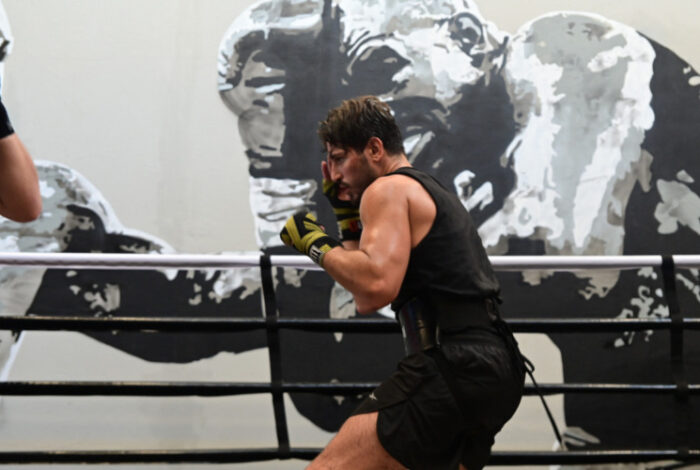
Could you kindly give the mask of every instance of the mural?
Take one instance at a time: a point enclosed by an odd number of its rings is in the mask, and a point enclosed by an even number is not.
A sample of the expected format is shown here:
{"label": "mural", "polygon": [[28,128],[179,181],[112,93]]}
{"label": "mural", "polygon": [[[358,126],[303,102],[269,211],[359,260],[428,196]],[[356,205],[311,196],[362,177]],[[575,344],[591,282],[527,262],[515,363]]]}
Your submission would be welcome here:
{"label": "mural", "polygon": [[[390,101],[404,133],[410,160],[455,190],[473,216],[490,254],[609,255],[695,251],[699,231],[700,201],[695,180],[695,131],[700,115],[696,71],[670,51],[631,28],[593,14],[556,12],[533,20],[511,36],[484,19],[473,2],[453,1],[384,2],[380,1],[262,2],[234,21],[222,44],[220,91],[227,104],[237,115],[250,163],[252,207],[256,217],[258,240],[262,248],[275,249],[279,225],[297,209],[314,209],[322,220],[333,220],[316,187],[319,160],[314,123],[342,99],[370,92]],[[657,273],[645,269],[635,272],[531,272],[501,275],[507,315],[514,317],[607,316],[630,317],[668,316]],[[672,382],[668,365],[668,339],[661,333],[639,335],[550,335],[562,353],[566,382]],[[569,444],[612,447],[663,446],[659,436],[674,434],[669,397],[608,397],[572,395],[564,400]],[[698,272],[690,271],[677,275],[688,312],[697,311]],[[340,310],[331,297],[331,312]],[[689,358],[697,346],[691,340]]]}
{"label": "mural", "polygon": [[[556,12],[532,20],[512,35],[483,18],[474,2],[466,0],[334,0],[268,0],[252,5],[234,21],[222,39],[218,73],[221,98],[236,115],[249,162],[251,206],[259,248],[265,252],[290,254],[276,235],[287,217],[299,209],[313,209],[321,220],[334,220],[319,188],[321,148],[315,136],[317,121],[344,98],[375,93],[392,103],[412,164],[430,172],[457,193],[472,214],[490,254],[615,255],[695,252],[700,232],[700,204],[696,158],[700,112],[697,72],[676,54],[632,28],[593,14]],[[0,308],[10,314],[77,315],[260,316],[258,270],[204,271],[42,271],[13,268],[0,271]],[[45,210],[38,222],[23,225],[0,219],[1,242],[4,251],[171,252],[166,242],[122,226],[98,190],[70,168],[47,162],[38,162]],[[547,272],[501,273],[506,317],[668,317],[658,271],[644,269],[632,272]],[[565,400],[568,444],[592,448],[675,446],[673,397],[569,395]],[[283,376],[288,381],[377,381],[388,375],[403,351],[398,336],[282,332]],[[666,333],[550,335],[561,352],[566,382],[672,383]],[[266,346],[264,334],[183,334],[94,333],[93,338],[149,361],[190,362],[224,351],[239,352]],[[356,316],[351,297],[322,273],[286,269],[277,271],[280,316],[346,318]],[[292,400],[299,411],[323,430],[336,430],[360,399],[294,394]],[[696,315],[700,300],[698,270],[678,272],[681,301],[687,315]],[[699,382],[698,343],[695,333],[686,333],[688,381]],[[697,425],[686,444],[700,439]],[[11,343],[2,338],[0,356]],[[318,364],[318,350],[328,359]]]}

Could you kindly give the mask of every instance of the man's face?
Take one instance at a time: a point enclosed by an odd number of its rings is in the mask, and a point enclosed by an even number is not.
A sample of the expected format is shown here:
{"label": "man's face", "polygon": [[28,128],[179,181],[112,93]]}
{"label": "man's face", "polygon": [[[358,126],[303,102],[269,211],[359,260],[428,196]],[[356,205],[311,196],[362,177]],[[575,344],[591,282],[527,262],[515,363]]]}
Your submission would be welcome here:
{"label": "man's face", "polygon": [[338,197],[342,200],[358,204],[365,189],[375,180],[377,176],[370,165],[364,150],[362,153],[350,148],[346,149],[328,144],[326,144],[328,169],[331,180],[338,183]]}

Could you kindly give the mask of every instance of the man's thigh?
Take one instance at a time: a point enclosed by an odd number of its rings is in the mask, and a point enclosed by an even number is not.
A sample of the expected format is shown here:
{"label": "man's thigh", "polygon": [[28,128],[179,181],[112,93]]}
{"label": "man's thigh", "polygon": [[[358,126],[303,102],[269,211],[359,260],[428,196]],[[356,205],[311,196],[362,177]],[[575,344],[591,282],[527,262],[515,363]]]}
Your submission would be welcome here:
{"label": "man's thigh", "polygon": [[318,470],[331,468],[346,469],[368,470],[372,469],[401,470],[406,468],[388,454],[379,441],[376,430],[377,412],[353,415],[343,425],[337,434],[318,457],[308,466],[306,470]]}

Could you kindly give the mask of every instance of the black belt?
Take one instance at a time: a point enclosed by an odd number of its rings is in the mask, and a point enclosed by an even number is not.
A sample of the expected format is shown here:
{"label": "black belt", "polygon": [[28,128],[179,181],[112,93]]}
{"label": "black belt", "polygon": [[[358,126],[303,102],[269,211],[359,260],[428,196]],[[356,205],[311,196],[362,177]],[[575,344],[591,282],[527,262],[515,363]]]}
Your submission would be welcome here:
{"label": "black belt", "polygon": [[436,316],[439,329],[442,334],[454,334],[471,328],[494,329],[494,323],[501,319],[498,307],[498,300],[492,297],[480,298],[464,298],[446,295],[442,295],[430,300],[430,308]]}
{"label": "black belt", "polygon": [[453,296],[445,295],[428,300],[417,298],[412,299],[407,302],[397,311],[396,316],[401,326],[406,354],[410,354],[430,349],[439,345],[441,339],[472,328],[486,329],[504,335],[513,336],[500,318],[496,298],[457,298]]}
{"label": "black belt", "polygon": [[396,316],[401,328],[404,343],[405,351],[407,355],[427,350],[436,347],[438,343],[437,334],[438,334],[436,318],[428,313],[422,300],[415,298],[403,304],[400,310],[396,312]]}

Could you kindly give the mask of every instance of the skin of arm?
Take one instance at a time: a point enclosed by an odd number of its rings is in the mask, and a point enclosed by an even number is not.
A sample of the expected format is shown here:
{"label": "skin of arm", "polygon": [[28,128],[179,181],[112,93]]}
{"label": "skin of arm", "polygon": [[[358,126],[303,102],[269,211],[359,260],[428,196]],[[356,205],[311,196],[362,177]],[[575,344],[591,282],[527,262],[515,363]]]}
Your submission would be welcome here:
{"label": "skin of arm", "polygon": [[360,242],[356,240],[353,240],[349,241],[342,241],[343,248],[347,250],[358,250],[360,245]]}
{"label": "skin of arm", "polygon": [[359,313],[370,313],[388,304],[397,296],[408,265],[411,247],[411,233],[408,192],[411,186],[410,179],[396,175],[376,179],[364,192],[360,206],[360,211],[363,228],[360,242],[346,242],[343,247],[334,248],[325,255],[323,262],[324,269],[338,282],[352,293]]}
{"label": "skin of arm", "polygon": [[37,219],[41,212],[42,205],[37,172],[31,157],[29,153],[17,135],[14,133],[0,140],[0,215],[18,222],[27,222]]}

